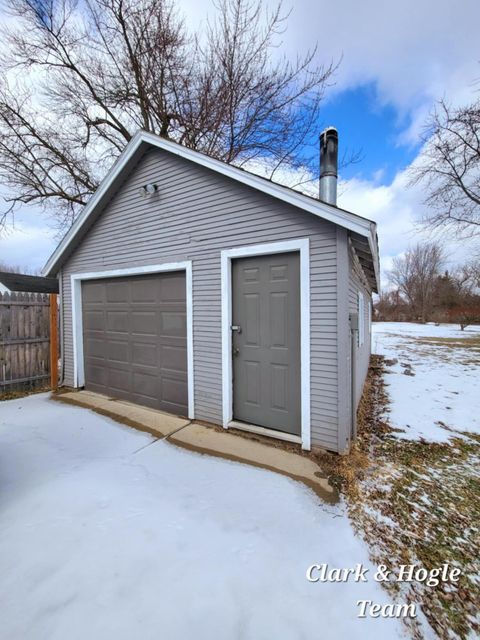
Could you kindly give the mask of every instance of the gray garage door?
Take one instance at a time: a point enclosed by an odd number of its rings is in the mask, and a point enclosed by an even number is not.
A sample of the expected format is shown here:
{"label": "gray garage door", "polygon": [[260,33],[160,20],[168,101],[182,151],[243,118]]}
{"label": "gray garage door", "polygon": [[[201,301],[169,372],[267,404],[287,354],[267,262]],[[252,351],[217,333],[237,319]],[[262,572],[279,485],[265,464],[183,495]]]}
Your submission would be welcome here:
{"label": "gray garage door", "polygon": [[233,379],[234,418],[248,423],[266,427],[297,435],[301,433],[300,339],[300,279],[299,252],[238,259],[234,261],[232,269],[233,301],[232,316],[234,329],[232,338],[233,354]]}
{"label": "gray garage door", "polygon": [[182,271],[172,273],[87,281],[82,284],[82,300],[85,376],[85,388],[94,391],[179,415],[187,415],[188,396],[186,322],[186,296],[185,275]]}

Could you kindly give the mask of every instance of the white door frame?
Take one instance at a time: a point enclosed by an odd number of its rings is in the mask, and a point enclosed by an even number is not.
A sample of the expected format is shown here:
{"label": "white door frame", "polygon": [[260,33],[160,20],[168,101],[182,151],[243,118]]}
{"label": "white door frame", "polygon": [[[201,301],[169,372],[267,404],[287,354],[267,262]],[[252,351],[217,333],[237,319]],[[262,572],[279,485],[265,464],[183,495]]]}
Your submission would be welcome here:
{"label": "white door frame", "polygon": [[186,314],[187,336],[187,372],[188,394],[188,419],[194,419],[194,376],[193,353],[193,303],[192,280],[192,261],[185,261],[143,266],[120,269],[71,274],[72,307],[73,349],[74,381],[74,388],[83,387],[85,383],[83,337],[83,323],[81,281],[109,278],[178,271],[185,271],[186,277]]}
{"label": "white door frame", "polygon": [[[293,240],[239,247],[221,251],[222,320],[222,385],[223,407],[223,425],[225,429],[233,425],[233,381],[232,348],[232,260],[236,258],[265,255],[297,251],[300,253],[300,325],[301,405],[301,443],[304,450],[311,450],[310,395],[310,289],[309,238]],[[275,433],[272,429],[271,434]]]}

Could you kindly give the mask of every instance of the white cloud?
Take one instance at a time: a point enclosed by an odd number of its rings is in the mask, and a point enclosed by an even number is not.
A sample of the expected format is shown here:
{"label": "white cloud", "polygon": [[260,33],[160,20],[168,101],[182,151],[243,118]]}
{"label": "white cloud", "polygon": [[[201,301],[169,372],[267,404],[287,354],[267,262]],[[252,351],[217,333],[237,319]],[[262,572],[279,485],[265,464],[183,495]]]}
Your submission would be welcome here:
{"label": "white cloud", "polygon": [[15,215],[15,224],[0,235],[0,262],[12,266],[18,267],[23,270],[32,271],[40,270],[57,245],[57,241],[55,237],[55,232],[46,222],[45,214],[32,208],[27,208]]}
{"label": "white cloud", "polygon": [[480,76],[478,41],[478,24],[480,20],[480,3],[476,0],[463,0],[461,5],[450,0],[406,0],[396,3],[379,0],[329,2],[314,0],[296,0],[286,35],[287,43],[293,51],[319,41],[319,58],[337,58],[343,54],[343,59],[338,73],[337,91],[371,81],[377,84],[380,100],[395,106],[401,114],[412,116],[417,130],[432,102],[446,94],[454,102],[460,103],[470,99],[474,90],[473,81]]}
{"label": "white cloud", "polygon": [[479,251],[479,242],[461,240],[452,236],[451,232],[434,232],[421,226],[419,222],[425,210],[423,202],[424,195],[421,188],[408,186],[408,169],[398,172],[390,185],[379,185],[372,181],[360,180],[355,178],[341,183],[339,191],[339,206],[374,220],[377,224],[378,230],[382,275],[382,287],[387,284],[386,274],[391,269],[393,258],[402,255],[408,247],[422,241],[436,240],[444,246],[447,257],[446,267],[451,268],[477,255]]}
{"label": "white cloud", "polygon": [[[480,21],[480,2],[476,0],[462,0],[461,4],[446,0],[405,0],[401,3],[384,0],[342,0],[335,2],[323,0],[285,0],[284,9],[292,9],[282,36],[283,44],[277,51],[292,59],[318,43],[318,62],[341,61],[336,77],[336,85],[327,92],[327,99],[337,92],[372,82],[377,85],[379,103],[392,105],[398,110],[400,119],[405,118],[405,130],[398,140],[402,143],[415,142],[432,104],[444,95],[457,105],[472,99],[475,89],[474,80],[480,78],[480,55],[478,45],[478,25]],[[211,0],[184,0],[178,5],[186,15],[187,23],[195,28],[213,13]],[[266,8],[277,6],[277,0],[265,0]]]}

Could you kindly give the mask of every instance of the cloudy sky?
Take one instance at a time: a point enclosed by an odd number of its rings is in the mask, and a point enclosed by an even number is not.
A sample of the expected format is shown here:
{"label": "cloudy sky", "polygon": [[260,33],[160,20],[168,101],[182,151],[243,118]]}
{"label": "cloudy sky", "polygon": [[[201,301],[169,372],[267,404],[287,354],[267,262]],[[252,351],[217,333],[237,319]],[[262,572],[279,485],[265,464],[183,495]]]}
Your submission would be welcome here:
{"label": "cloudy sky", "polygon": [[[383,269],[388,270],[392,259],[422,235],[415,223],[421,214],[423,193],[407,188],[406,171],[421,151],[420,136],[425,119],[437,99],[445,97],[453,104],[464,104],[474,99],[480,89],[480,49],[478,35],[480,19],[480,1],[470,0],[455,3],[450,0],[405,0],[401,3],[382,0],[338,0],[328,3],[323,0],[294,0],[282,49],[290,57],[318,43],[318,62],[342,59],[334,84],[327,94],[319,129],[326,125],[335,125],[339,131],[341,147],[362,151],[363,161],[347,168],[341,177],[339,205],[377,221]],[[31,269],[40,268],[56,245],[55,232],[42,212],[26,209],[16,214],[15,228],[0,239],[0,261]],[[177,0],[193,24],[204,20],[212,5],[208,0]],[[450,244],[449,249],[452,262],[479,249],[472,244],[463,242],[458,245]]]}

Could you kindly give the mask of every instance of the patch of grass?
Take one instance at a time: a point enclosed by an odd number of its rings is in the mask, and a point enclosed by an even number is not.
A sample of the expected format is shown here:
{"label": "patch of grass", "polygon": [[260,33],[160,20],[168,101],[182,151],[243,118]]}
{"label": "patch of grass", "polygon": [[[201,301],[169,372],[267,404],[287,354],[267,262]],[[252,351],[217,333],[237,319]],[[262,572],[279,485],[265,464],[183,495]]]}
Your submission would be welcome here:
{"label": "patch of grass", "polygon": [[385,447],[382,455],[386,461],[395,462],[399,473],[392,480],[388,490],[382,494],[371,487],[365,488],[365,497],[375,501],[375,506],[383,516],[390,518],[398,525],[399,535],[396,539],[401,548],[396,550],[396,545],[390,545],[389,557],[406,559],[408,564],[418,564],[429,570],[446,564],[461,568],[462,574],[457,585],[439,585],[435,587],[422,587],[419,599],[426,615],[439,637],[450,637],[451,630],[459,637],[466,637],[471,630],[479,631],[479,626],[469,623],[468,617],[476,614],[476,603],[480,601],[480,587],[471,579],[478,571],[478,539],[475,525],[480,519],[479,497],[480,493],[480,480],[476,471],[479,461],[477,444],[457,439],[451,445],[403,443]]}
{"label": "patch of grass", "polygon": [[463,364],[476,364],[480,363],[480,335],[462,338],[452,338],[442,337],[438,338],[418,337],[411,339],[411,344],[418,356],[420,353],[427,356],[433,355],[438,359],[449,360],[454,359]]}
{"label": "patch of grass", "polygon": [[480,335],[473,336],[463,337],[458,338],[448,337],[420,337],[412,338],[412,341],[430,344],[433,346],[445,346],[455,348],[461,347],[464,348],[475,348],[480,349]]}
{"label": "patch of grass", "polygon": [[[480,599],[480,567],[478,550],[480,546],[480,435],[465,433],[453,433],[449,443],[399,440],[384,418],[388,400],[383,380],[384,363],[381,357],[373,356],[366,388],[358,413],[359,438],[355,444],[353,458],[347,457],[337,466],[337,472],[344,475],[339,485],[346,498],[354,525],[369,545],[373,563],[387,565],[396,575],[400,564],[414,564],[428,570],[441,567],[445,563],[461,569],[460,582],[433,587],[420,583],[409,584],[392,582],[384,584],[393,597],[417,603],[438,636],[443,639],[460,638],[479,633],[478,603]],[[407,623],[414,638],[425,637],[420,621],[410,619]],[[349,461],[353,468],[344,473]],[[362,462],[360,467],[355,466],[359,458]]]}
{"label": "patch of grass", "polygon": [[358,436],[352,445],[349,455],[344,456],[324,451],[316,452],[311,454],[326,473],[331,484],[339,490],[352,501],[358,498],[360,489],[359,481],[363,480],[372,464],[369,442],[373,432],[369,427],[374,424],[377,431],[389,430],[387,423],[382,420],[380,410],[386,398],[384,388],[376,382],[376,378],[382,375],[383,368],[376,356],[372,356],[368,377],[365,383],[364,392],[358,407],[357,416]]}

